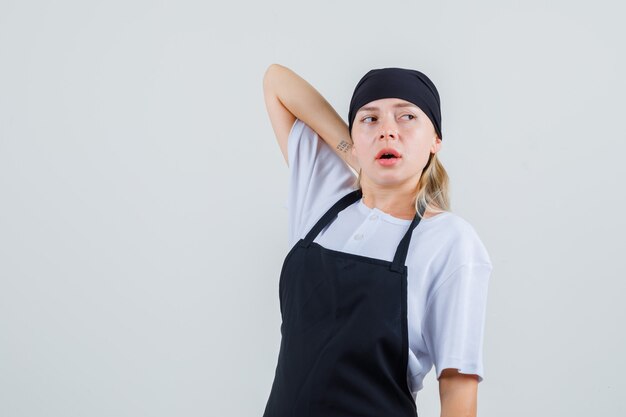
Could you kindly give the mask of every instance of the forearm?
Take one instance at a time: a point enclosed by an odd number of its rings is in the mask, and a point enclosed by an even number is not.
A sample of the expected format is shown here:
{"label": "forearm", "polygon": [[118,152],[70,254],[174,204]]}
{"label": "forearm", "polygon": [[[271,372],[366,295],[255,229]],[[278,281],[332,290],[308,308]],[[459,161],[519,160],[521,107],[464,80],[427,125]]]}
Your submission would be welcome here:
{"label": "forearm", "polygon": [[342,159],[357,171],[358,167],[352,157],[350,150],[352,143],[349,133],[348,126],[325,98],[309,83],[289,68],[278,64],[272,64],[268,69],[266,75],[266,82],[283,105],[296,117],[311,127]]}

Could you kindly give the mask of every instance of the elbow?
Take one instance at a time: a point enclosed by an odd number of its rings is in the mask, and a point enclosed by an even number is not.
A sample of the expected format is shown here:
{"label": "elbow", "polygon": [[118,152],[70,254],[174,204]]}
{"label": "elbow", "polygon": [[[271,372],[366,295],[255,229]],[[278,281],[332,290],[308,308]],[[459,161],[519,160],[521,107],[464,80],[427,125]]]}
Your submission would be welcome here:
{"label": "elbow", "polygon": [[281,69],[285,69],[286,67],[280,64],[276,63],[271,63],[267,68],[265,73],[274,72]]}
{"label": "elbow", "polygon": [[263,76],[263,85],[265,89],[271,86],[272,80],[275,76],[275,74],[283,68],[285,68],[281,65],[276,63],[272,63],[267,67]]}
{"label": "elbow", "polygon": [[291,70],[287,67],[277,63],[271,63],[266,69],[263,78],[263,82],[264,86],[266,85],[270,85],[276,78],[281,77],[287,77],[287,72]]}

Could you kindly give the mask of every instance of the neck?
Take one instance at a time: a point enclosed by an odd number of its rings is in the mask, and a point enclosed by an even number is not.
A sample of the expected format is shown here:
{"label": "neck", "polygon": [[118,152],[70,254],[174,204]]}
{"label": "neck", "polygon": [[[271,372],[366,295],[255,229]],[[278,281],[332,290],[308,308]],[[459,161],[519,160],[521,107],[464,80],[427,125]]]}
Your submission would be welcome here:
{"label": "neck", "polygon": [[410,220],[414,218],[416,213],[415,206],[415,195],[417,193],[414,180],[413,182],[390,187],[372,183],[364,179],[361,184],[363,199],[363,203],[370,208],[377,208],[389,214],[394,217]]}

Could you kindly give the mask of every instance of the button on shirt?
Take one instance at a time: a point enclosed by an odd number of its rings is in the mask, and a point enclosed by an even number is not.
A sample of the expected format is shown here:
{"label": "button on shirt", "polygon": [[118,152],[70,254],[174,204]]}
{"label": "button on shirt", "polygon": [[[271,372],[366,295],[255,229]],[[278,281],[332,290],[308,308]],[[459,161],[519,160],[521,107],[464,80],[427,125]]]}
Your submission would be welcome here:
{"label": "button on shirt", "polygon": [[[363,240],[374,234],[378,227],[378,223],[379,215],[375,213],[380,210],[375,207],[372,211],[374,214],[367,216],[368,221],[362,223],[358,230],[356,230],[353,236],[352,240],[358,242],[346,242],[344,249],[355,254],[357,247],[361,246]],[[361,204],[363,204],[361,199]]]}
{"label": "button on shirt", "polygon": [[[435,366],[437,379],[444,368],[456,368],[462,373],[478,375],[479,383],[485,376],[482,353],[488,283],[492,269],[491,258],[473,226],[456,213],[444,212],[422,220],[413,232],[406,263],[408,272],[407,312],[409,355],[407,374],[408,383],[414,397],[423,386],[424,376]],[[288,240],[290,248],[305,235],[329,208],[342,197],[356,188],[354,171],[303,121],[296,119],[289,134],[288,143],[289,181],[288,195],[285,207],[288,211]],[[314,241],[327,248],[385,260],[392,261],[397,246],[412,221],[394,217],[384,211],[366,206],[362,199],[338,213],[337,218],[318,234]]]}

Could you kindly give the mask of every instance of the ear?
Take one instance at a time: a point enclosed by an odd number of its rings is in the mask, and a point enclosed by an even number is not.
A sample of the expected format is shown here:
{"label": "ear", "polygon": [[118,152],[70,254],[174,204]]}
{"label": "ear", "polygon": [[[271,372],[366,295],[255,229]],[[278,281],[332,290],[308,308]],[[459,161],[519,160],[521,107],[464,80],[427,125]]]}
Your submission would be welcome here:
{"label": "ear", "polygon": [[440,150],[442,141],[436,134],[433,138],[433,142],[430,149],[430,152],[434,154],[435,153],[436,153]]}

